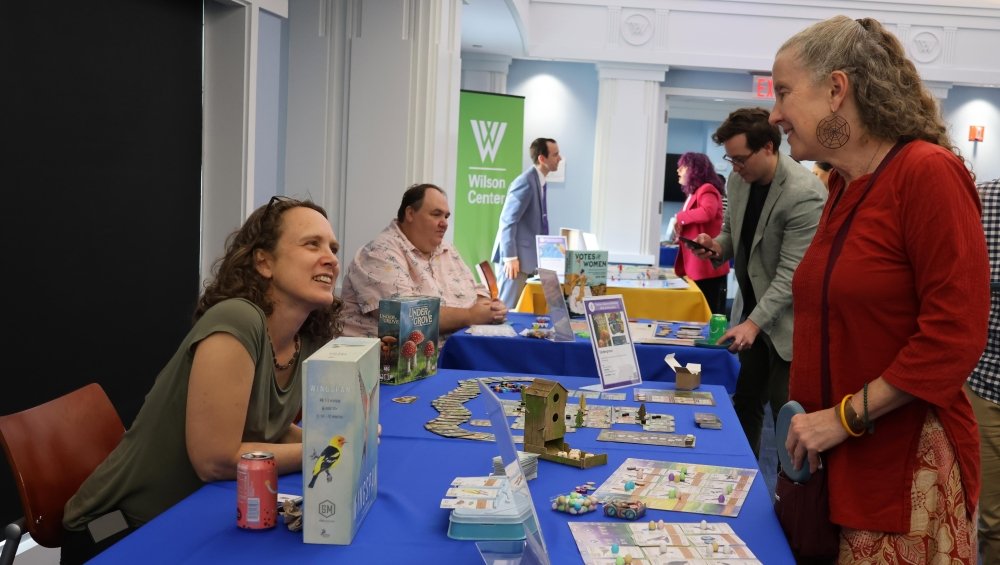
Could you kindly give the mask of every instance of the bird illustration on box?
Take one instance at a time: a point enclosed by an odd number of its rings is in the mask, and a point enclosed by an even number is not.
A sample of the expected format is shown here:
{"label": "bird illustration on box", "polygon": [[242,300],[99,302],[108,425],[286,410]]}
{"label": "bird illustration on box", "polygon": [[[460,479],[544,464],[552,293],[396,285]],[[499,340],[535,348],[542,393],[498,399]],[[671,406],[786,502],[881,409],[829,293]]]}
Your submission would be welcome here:
{"label": "bird illustration on box", "polygon": [[343,446],[347,443],[345,437],[338,435],[332,438],[329,444],[322,452],[319,456],[313,455],[316,460],[313,468],[311,480],[308,487],[313,488],[320,473],[325,472],[327,483],[333,480],[330,471],[340,460]]}
{"label": "bird illustration on box", "polygon": [[376,397],[379,385],[378,379],[376,379],[371,391],[367,392],[362,373],[358,370],[358,378],[363,411],[363,430],[364,432],[363,439],[361,465],[363,466],[366,459],[369,434],[369,414],[372,405],[378,403]]}

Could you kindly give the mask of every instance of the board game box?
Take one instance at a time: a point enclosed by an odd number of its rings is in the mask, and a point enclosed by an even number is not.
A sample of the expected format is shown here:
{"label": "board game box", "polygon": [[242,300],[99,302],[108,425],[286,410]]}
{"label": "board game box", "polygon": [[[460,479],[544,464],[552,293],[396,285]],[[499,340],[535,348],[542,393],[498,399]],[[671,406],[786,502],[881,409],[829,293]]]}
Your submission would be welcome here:
{"label": "board game box", "polygon": [[375,500],[377,491],[377,468],[379,388],[379,340],[371,338],[340,337],[329,342],[304,362],[303,405],[303,530],[305,543],[349,545]]}
{"label": "board game box", "polygon": [[440,302],[439,297],[419,296],[410,296],[380,300],[379,309],[378,335],[381,342],[379,360],[381,383],[393,385],[406,383],[432,375],[437,372]]}
{"label": "board game box", "polygon": [[608,272],[607,268],[608,260],[608,251],[593,251],[567,250],[565,260],[565,271],[563,287],[563,292],[568,309],[571,315],[583,316],[584,312],[584,298],[590,296],[602,296],[606,293]]}

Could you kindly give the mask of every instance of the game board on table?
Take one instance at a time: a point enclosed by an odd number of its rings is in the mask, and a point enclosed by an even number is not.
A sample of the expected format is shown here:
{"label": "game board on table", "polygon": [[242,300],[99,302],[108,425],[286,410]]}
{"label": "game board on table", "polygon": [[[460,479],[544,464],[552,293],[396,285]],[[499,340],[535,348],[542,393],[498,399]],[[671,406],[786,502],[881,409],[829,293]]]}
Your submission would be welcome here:
{"label": "game board on table", "polygon": [[696,405],[715,406],[714,398],[711,392],[701,391],[687,391],[665,390],[642,388],[633,388],[633,400],[639,402],[647,402]]}
{"label": "game board on table", "polygon": [[[584,412],[581,424],[577,426],[576,416],[579,411],[579,404],[567,404],[565,410],[566,432],[575,432],[577,427],[604,429],[609,428],[616,424],[639,424],[639,406],[619,406],[588,404]],[[675,428],[675,419],[673,415],[648,413],[645,416],[646,421],[642,426],[645,431],[673,432]],[[516,417],[511,429],[524,429],[524,413],[520,409],[518,401],[501,400],[507,415]]]}
{"label": "game board on table", "polygon": [[[741,538],[737,536],[729,525],[724,523],[664,523],[660,521],[652,530],[650,522],[569,522],[569,526],[579,549],[585,565],[610,565],[615,563],[616,557],[630,555],[633,563],[640,562],[644,564],[663,565],[678,563],[701,564],[760,564]],[[617,555],[612,551],[617,548]]]}
{"label": "game board on table", "polygon": [[[751,469],[627,458],[593,494],[601,501],[635,497],[644,502],[648,508],[734,517],[738,515],[758,471]],[[626,489],[626,483],[636,485],[630,490]]]}

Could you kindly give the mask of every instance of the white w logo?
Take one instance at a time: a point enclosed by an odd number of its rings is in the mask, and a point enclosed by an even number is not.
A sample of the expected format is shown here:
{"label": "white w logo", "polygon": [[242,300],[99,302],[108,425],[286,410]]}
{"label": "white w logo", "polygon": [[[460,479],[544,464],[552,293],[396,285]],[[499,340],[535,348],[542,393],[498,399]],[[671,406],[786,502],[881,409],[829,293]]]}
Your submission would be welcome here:
{"label": "white w logo", "polygon": [[473,131],[479,152],[481,161],[485,162],[488,155],[491,163],[495,160],[495,156],[503,138],[508,123],[482,121],[478,120],[470,120]]}

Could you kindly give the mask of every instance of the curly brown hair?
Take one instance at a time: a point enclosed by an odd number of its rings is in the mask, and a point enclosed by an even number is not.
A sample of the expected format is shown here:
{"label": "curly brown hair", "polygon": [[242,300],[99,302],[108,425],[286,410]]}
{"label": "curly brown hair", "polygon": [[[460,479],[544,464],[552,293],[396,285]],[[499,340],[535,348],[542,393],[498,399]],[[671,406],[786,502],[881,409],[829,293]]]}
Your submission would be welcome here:
{"label": "curly brown hair", "polygon": [[[310,208],[329,218],[323,208],[309,200],[297,200],[285,197],[274,197],[268,204],[255,210],[239,229],[227,236],[224,255],[216,260],[212,268],[212,279],[205,284],[205,289],[198,302],[194,315],[195,322],[210,308],[221,301],[232,298],[242,298],[252,302],[261,308],[266,315],[273,313],[273,304],[266,293],[271,282],[261,276],[255,267],[254,251],[259,248],[273,253],[282,232],[282,217],[285,211],[297,207]],[[315,310],[309,314],[300,331],[303,337],[315,339],[320,344],[325,343],[340,333],[342,327],[340,318],[343,302],[336,295],[330,308]]]}
{"label": "curly brown hair", "polygon": [[836,16],[806,28],[789,39],[781,46],[778,53],[794,48],[800,62],[812,73],[813,79],[817,83],[837,69],[846,73],[853,88],[852,93],[860,118],[870,133],[882,139],[924,140],[946,148],[964,161],[958,148],[950,138],[937,101],[923,83],[914,65],[906,56],[903,44],[879,22],[871,18],[851,19],[845,16]]}

